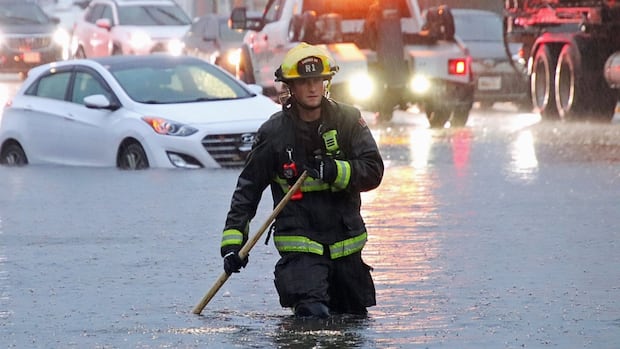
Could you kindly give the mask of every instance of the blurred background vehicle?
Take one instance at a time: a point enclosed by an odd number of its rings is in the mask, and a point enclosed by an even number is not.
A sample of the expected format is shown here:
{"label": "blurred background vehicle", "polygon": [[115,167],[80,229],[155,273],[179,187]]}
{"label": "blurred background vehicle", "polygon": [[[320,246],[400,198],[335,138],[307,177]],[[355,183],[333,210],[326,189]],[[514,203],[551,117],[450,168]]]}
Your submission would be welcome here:
{"label": "blurred background vehicle", "polygon": [[507,50],[504,43],[502,17],[495,12],[477,9],[452,8],[451,12],[454,18],[456,35],[467,47],[472,57],[472,69],[475,80],[474,101],[479,102],[481,108],[491,108],[495,102],[511,102],[524,109],[532,109],[531,100],[528,92],[529,88],[526,76],[521,72],[526,69],[525,62],[519,55],[520,44],[511,44]]}
{"label": "blurred background vehicle", "polygon": [[68,58],[69,51],[69,33],[59,25],[60,21],[58,18],[49,16],[35,3],[17,0],[15,1],[1,1],[0,6],[0,72],[11,73],[19,73],[25,76],[30,68],[41,64]]}
{"label": "blurred background vehicle", "polygon": [[89,0],[63,0],[45,1],[39,0],[38,3],[41,7],[49,16],[58,18],[62,27],[70,33],[71,33],[76,22],[82,15],[84,10],[88,5]]}
{"label": "blurred background vehicle", "polygon": [[185,53],[189,55],[197,56],[221,67],[235,75],[239,61],[241,48],[246,31],[230,29],[228,22],[229,20],[228,15],[206,14],[206,15],[196,18],[184,38]]}
{"label": "blurred background vehicle", "polygon": [[213,168],[241,166],[250,150],[258,127],[281,107],[263,94],[259,86],[248,86],[217,67],[199,58],[158,53],[140,56],[130,55],[61,61],[33,68],[21,87],[3,110],[0,127],[0,163],[12,165],[37,164],[51,164],[117,167],[123,169],[141,169],[150,167],[173,168]]}
{"label": "blurred background vehicle", "polygon": [[190,27],[191,20],[181,7],[172,0],[91,0],[82,17],[77,21],[74,28],[71,48],[76,58],[96,57],[123,54],[147,54],[155,52],[168,52],[172,54],[181,54],[183,50],[182,38]]}

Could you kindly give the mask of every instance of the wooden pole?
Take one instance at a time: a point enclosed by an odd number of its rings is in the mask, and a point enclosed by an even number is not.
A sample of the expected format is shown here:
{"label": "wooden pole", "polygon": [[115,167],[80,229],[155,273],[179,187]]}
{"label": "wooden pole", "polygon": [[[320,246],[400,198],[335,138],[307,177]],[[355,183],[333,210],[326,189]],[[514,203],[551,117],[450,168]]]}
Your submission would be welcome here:
{"label": "wooden pole", "polygon": [[[242,260],[246,258],[251,250],[283,208],[289,202],[292,195],[300,189],[307,176],[307,172],[305,170],[295,183],[275,208],[269,217],[254,236],[249,240],[246,243],[241,249],[238,254]],[[194,308],[192,313],[199,315],[204,308],[219,290],[228,279],[231,276],[223,272],[211,288]]]}

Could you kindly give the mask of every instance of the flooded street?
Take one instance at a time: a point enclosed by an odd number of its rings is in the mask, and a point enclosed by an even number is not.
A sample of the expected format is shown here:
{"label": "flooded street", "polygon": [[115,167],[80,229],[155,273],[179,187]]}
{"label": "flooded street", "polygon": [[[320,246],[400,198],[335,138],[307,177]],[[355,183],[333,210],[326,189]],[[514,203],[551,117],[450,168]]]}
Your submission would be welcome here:
{"label": "flooded street", "polygon": [[[337,316],[324,320],[298,320],[280,306],[273,282],[273,267],[278,257],[274,246],[260,241],[251,252],[248,267],[230,278],[198,317],[191,311],[222,273],[219,245],[224,221],[239,169],[181,171],[152,169],[138,172],[123,172],[115,169],[30,166],[19,168],[0,167],[0,335],[6,348],[578,348],[609,349],[620,348],[620,224],[620,118],[609,125],[574,123],[543,123],[533,114],[522,114],[502,105],[492,111],[475,110],[466,129],[430,130],[422,114],[399,112],[390,126],[369,123],[383,154],[387,170],[381,187],[363,195],[363,212],[370,237],[363,257],[372,268],[377,291],[377,304],[365,319]],[[272,203],[268,190],[251,228],[252,235],[271,213]]]}

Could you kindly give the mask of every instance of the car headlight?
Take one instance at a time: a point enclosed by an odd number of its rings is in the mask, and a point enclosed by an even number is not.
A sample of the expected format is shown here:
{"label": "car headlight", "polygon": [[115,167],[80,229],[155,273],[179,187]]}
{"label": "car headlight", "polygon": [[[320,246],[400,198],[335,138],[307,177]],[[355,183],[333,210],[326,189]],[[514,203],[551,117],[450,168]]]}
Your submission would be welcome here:
{"label": "car headlight", "polygon": [[430,89],[431,87],[431,82],[426,76],[420,75],[414,75],[410,81],[409,87],[412,92],[416,94],[423,94],[427,93]]}
{"label": "car headlight", "polygon": [[59,28],[54,32],[53,37],[53,39],[55,43],[63,47],[63,48],[67,48],[69,46],[70,42],[71,39],[69,34],[68,31],[63,28]]}
{"label": "car headlight", "polygon": [[151,117],[142,117],[142,120],[146,122],[156,133],[163,135],[175,136],[184,137],[189,136],[197,132],[198,130],[190,126],[163,118]]}
{"label": "car headlight", "polygon": [[150,46],[151,42],[151,38],[146,32],[142,31],[135,31],[130,34],[130,38],[129,42],[131,46],[134,50],[140,50]]}
{"label": "car headlight", "polygon": [[227,57],[227,63],[232,66],[238,66],[238,65],[240,61],[241,53],[241,49],[235,49],[229,51]]}
{"label": "car headlight", "polygon": [[182,54],[185,47],[185,43],[178,39],[173,39],[168,42],[167,47],[167,51],[171,54],[175,56],[178,56]]}
{"label": "car headlight", "polygon": [[365,100],[369,98],[373,95],[374,91],[374,85],[373,81],[368,74],[363,73],[359,73],[352,76],[348,80],[348,87],[350,95],[357,100]]}

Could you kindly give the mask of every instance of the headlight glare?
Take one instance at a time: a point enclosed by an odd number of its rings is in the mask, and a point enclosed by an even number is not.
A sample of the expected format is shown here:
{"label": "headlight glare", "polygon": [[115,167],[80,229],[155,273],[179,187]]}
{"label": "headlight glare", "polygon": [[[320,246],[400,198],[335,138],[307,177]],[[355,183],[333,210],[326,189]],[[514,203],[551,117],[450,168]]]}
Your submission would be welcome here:
{"label": "headlight glare", "polygon": [[177,39],[173,39],[169,41],[167,45],[167,49],[169,53],[175,56],[177,56],[181,55],[184,49],[185,45],[181,40]]}
{"label": "headlight glare", "polygon": [[420,75],[415,75],[410,81],[410,86],[409,86],[412,92],[416,94],[424,94],[429,91],[431,87],[431,83],[429,79],[427,77]]}
{"label": "headlight glare", "polygon": [[130,34],[130,46],[136,50],[140,50],[145,48],[149,46],[151,42],[151,38],[146,32],[142,31],[135,31]]}
{"label": "headlight glare", "polygon": [[365,100],[369,98],[373,95],[374,91],[374,84],[372,80],[369,75],[362,73],[358,73],[350,78],[348,82],[348,86],[349,92],[352,97],[357,100]]}
{"label": "headlight glare", "polygon": [[163,135],[184,137],[189,136],[197,132],[198,130],[190,126],[163,118],[151,117],[142,117],[142,120],[146,122],[156,133]]}
{"label": "headlight glare", "polygon": [[241,49],[235,49],[229,51],[227,57],[227,62],[232,66],[238,66],[238,65],[240,61],[241,53]]}

